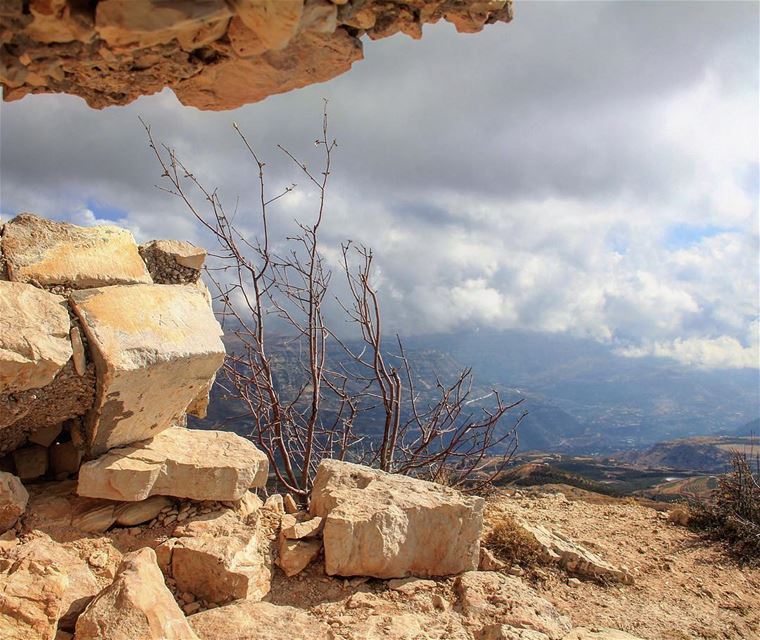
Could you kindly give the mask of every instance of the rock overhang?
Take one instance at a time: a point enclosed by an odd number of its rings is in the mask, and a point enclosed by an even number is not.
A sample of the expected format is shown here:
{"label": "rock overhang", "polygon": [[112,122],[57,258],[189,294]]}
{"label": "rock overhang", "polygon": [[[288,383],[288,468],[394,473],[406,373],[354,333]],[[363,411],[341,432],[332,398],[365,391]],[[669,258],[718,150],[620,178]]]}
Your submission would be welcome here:
{"label": "rock overhang", "polygon": [[0,79],[4,100],[15,100],[31,93],[65,93],[80,96],[93,108],[124,104],[171,87],[182,104],[208,110],[230,109],[338,76],[363,57],[363,36],[374,40],[400,33],[421,39],[423,25],[444,20],[453,24],[460,33],[475,33],[490,23],[511,21],[513,0],[7,0],[0,4]]}

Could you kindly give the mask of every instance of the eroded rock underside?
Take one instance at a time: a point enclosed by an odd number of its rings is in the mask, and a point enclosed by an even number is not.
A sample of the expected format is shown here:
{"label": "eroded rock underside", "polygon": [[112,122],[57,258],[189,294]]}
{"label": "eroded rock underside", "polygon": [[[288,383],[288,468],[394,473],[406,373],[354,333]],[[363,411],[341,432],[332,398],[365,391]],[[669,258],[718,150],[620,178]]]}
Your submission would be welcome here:
{"label": "eroded rock underside", "polygon": [[422,26],[442,19],[453,24],[460,33],[475,33],[488,24],[511,20],[513,0],[11,0],[0,0],[0,82],[5,100],[16,100],[30,93],[66,93],[81,96],[93,108],[127,104],[142,95],[154,94],[169,86],[184,105],[213,110],[230,109],[338,76],[363,57],[362,36],[375,40],[401,32],[416,39],[422,37]]}

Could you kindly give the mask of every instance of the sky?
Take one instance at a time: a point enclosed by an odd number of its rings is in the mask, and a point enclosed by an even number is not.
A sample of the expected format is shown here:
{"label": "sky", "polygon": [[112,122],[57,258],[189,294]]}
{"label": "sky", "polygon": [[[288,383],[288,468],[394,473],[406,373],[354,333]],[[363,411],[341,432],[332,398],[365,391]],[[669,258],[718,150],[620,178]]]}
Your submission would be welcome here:
{"label": "sky", "polygon": [[154,187],[162,179],[137,116],[149,123],[156,138],[170,145],[204,183],[215,187],[249,233],[256,233],[256,173],[231,124],[236,121],[265,161],[272,194],[294,181],[299,186],[272,210],[273,235],[284,239],[298,219],[309,221],[315,213],[316,195],[276,147],[280,143],[310,163],[314,161],[324,99],[328,100],[331,137],[338,139],[322,232],[326,260],[336,268],[340,243],[348,239],[371,246],[376,254],[376,279],[389,329],[408,335],[482,329],[526,329],[591,338],[629,357],[655,356],[706,369],[758,367],[760,326],[759,139],[760,4],[753,2],[516,2],[514,22],[489,26],[478,35],[457,34],[450,24],[427,25],[421,42],[402,35],[364,44],[365,59],[336,79],[228,112],[203,112],[181,106],[169,90],[125,106],[93,111],[78,97],[42,94],[0,106],[0,214],[5,219],[23,210],[80,224],[115,223],[132,229],[139,241],[164,237],[210,243],[181,203]]}

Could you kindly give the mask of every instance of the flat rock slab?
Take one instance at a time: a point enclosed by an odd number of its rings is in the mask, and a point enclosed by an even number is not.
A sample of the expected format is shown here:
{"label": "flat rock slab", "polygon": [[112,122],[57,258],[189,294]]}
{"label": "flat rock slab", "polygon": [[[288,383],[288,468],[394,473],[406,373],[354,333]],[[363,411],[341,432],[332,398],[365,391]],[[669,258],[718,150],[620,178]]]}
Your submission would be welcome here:
{"label": "flat rock slab", "polygon": [[[0,281],[0,395],[43,387],[49,384],[72,356],[73,351],[69,337],[70,322],[64,299],[28,284]],[[4,422],[0,405],[0,429]]]}
{"label": "flat rock slab", "polygon": [[170,640],[198,640],[166,585],[156,561],[156,553],[147,547],[124,556],[112,584],[99,593],[77,620],[75,637],[79,640],[128,640],[134,638]]}
{"label": "flat rock slab", "polygon": [[170,427],[205,388],[223,362],[225,353],[221,338],[222,330],[200,289],[192,286],[170,285],[135,285],[109,287],[72,292],[71,302],[88,338],[97,373],[96,403],[85,419],[91,453],[96,455],[110,449],[149,438]]}
{"label": "flat rock slab", "polygon": [[455,587],[460,599],[463,613],[467,618],[484,626],[495,625],[494,631],[500,633],[495,638],[510,638],[501,627],[503,626],[529,630],[544,634],[552,640],[561,640],[571,629],[569,619],[561,615],[553,605],[518,578],[494,572],[470,571],[458,577],[455,583]]}
{"label": "flat rock slab", "polygon": [[247,440],[230,432],[194,430],[172,428],[147,441],[132,446],[112,450],[95,460],[86,463],[80,468],[77,493],[82,496],[125,501],[139,501],[153,495],[161,495],[203,500],[231,501],[241,499],[249,488],[264,486],[267,480],[268,464],[266,456]]}
{"label": "flat rock slab", "polygon": [[258,640],[329,640],[335,637],[329,627],[304,610],[286,606],[280,606],[265,602],[238,601],[228,605],[198,613],[189,617],[188,621],[198,636],[204,640],[250,640],[254,638]]}
{"label": "flat rock slab", "polygon": [[31,214],[21,214],[6,224],[4,229],[2,247],[7,266],[9,279],[17,282],[34,283],[40,286],[62,286],[72,289],[84,289],[118,284],[151,283],[151,278],[141,257],[132,234],[127,230],[113,226],[81,227],[65,223],[47,220]]}
{"label": "flat rock slab", "polygon": [[541,548],[546,561],[558,564],[570,573],[595,579],[606,580],[628,584],[634,584],[634,579],[631,573],[624,568],[615,566],[601,558],[589,550],[557,532],[552,531],[541,525],[529,524],[523,521],[518,521],[524,530],[533,537]]}
{"label": "flat rock slab", "polygon": [[478,567],[484,502],[482,498],[466,496],[456,490],[432,483],[334,460],[323,460],[319,466],[311,496],[310,514],[325,519],[323,534],[325,552],[326,572],[331,575],[397,578],[409,576],[443,576],[461,573]]}

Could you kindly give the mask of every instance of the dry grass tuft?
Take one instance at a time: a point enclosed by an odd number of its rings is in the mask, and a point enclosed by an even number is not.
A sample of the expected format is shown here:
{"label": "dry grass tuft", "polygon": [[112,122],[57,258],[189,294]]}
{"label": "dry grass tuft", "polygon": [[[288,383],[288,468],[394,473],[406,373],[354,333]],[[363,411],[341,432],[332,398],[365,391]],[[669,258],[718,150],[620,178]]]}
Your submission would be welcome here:
{"label": "dry grass tuft", "polygon": [[542,556],[542,549],[533,537],[522,528],[511,516],[504,514],[493,525],[486,535],[484,541],[485,546],[498,558],[509,565],[518,565],[525,568],[533,567],[543,563]]}

